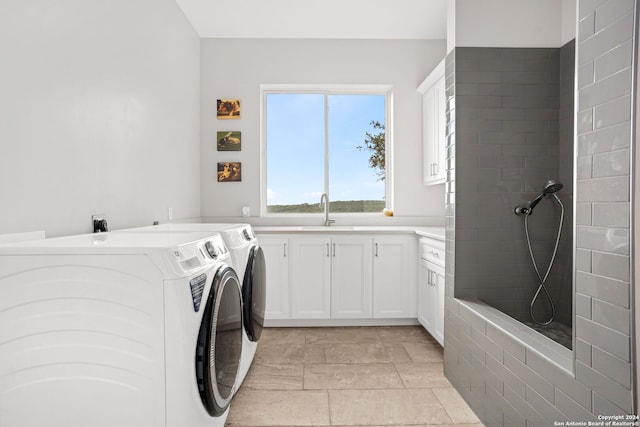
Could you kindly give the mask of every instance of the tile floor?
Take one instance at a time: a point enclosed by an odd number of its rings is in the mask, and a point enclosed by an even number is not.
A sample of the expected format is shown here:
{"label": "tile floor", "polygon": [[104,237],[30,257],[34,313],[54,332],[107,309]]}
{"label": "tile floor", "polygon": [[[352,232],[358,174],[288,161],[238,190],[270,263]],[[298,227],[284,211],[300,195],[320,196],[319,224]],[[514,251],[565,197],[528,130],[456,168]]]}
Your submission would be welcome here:
{"label": "tile floor", "polygon": [[233,399],[226,425],[235,427],[276,426],[409,426],[483,427],[481,423],[444,376],[442,347],[420,326],[390,327],[292,328],[265,328],[253,364],[241,388]]}

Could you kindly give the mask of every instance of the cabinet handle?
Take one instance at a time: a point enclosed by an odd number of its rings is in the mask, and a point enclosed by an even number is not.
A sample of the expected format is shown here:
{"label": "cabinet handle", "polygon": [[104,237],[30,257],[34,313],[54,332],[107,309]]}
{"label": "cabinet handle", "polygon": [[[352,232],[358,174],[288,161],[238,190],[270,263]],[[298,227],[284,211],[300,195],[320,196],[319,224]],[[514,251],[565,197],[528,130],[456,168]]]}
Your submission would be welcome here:
{"label": "cabinet handle", "polygon": [[287,256],[287,243],[284,243],[283,246],[283,257],[286,258]]}
{"label": "cabinet handle", "polygon": [[329,243],[326,243],[326,256],[328,257],[330,256],[329,247]]}
{"label": "cabinet handle", "polygon": [[439,253],[433,251],[429,251],[429,253],[433,256],[437,258],[439,258]]}
{"label": "cabinet handle", "polygon": [[333,242],[332,247],[333,257],[336,257],[336,244],[334,243]]}
{"label": "cabinet handle", "polygon": [[375,243],[375,257],[378,257],[378,243]]}
{"label": "cabinet handle", "polygon": [[434,163],[434,175],[437,175],[438,173],[439,165],[436,163]]}

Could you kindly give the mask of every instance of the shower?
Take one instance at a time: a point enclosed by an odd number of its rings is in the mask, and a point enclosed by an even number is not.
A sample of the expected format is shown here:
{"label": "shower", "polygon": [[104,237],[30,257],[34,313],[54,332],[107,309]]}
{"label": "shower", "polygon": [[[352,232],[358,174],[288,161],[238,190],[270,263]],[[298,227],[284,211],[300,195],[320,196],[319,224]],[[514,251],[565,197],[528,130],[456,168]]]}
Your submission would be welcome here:
{"label": "shower", "polygon": [[[536,274],[539,280],[539,285],[535,294],[530,303],[530,313],[532,321],[537,324],[543,326],[549,325],[554,321],[556,314],[554,303],[547,289],[546,284],[547,279],[552,268],[556,257],[564,219],[564,206],[556,194],[563,186],[560,182],[553,180],[549,180],[544,186],[542,192],[526,206],[518,206],[514,208],[514,213],[520,216],[524,216],[524,226],[527,244],[532,263]],[[539,269],[533,252],[529,230],[528,219],[532,214],[535,207],[545,197],[553,198],[558,203],[561,208],[561,214],[557,234],[553,251],[549,264],[544,275],[541,274]],[[541,321],[536,318],[534,312],[534,306],[542,291],[544,293],[551,307],[551,317],[546,321]]]}

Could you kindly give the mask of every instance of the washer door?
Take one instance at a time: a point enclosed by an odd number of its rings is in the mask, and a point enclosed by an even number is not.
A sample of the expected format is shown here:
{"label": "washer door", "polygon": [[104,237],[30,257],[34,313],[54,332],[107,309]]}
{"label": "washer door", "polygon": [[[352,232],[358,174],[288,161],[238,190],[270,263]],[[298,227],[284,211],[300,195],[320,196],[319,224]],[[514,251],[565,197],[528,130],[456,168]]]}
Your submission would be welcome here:
{"label": "washer door", "polygon": [[242,309],[241,290],[238,277],[231,267],[223,266],[216,273],[208,297],[198,337],[196,352],[196,374],[200,395],[205,408],[212,417],[222,415],[227,408],[232,398],[237,378],[242,350]]}
{"label": "washer door", "polygon": [[243,281],[242,291],[243,297],[243,312],[244,326],[248,336],[251,341],[258,341],[260,337],[263,328],[266,302],[266,267],[264,255],[262,249],[258,246],[253,246],[250,251]]}

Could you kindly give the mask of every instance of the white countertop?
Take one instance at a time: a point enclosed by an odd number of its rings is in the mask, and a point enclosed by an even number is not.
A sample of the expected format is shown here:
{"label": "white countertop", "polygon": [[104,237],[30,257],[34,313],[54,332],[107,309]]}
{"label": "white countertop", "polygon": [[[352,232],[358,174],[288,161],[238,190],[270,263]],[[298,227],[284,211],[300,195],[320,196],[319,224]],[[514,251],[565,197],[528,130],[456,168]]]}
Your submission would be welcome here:
{"label": "white countertop", "polygon": [[364,233],[387,234],[415,234],[440,240],[444,240],[445,234],[444,227],[436,227],[428,226],[424,227],[402,226],[331,226],[327,227],[321,226],[254,226],[253,230],[259,234],[309,233]]}

